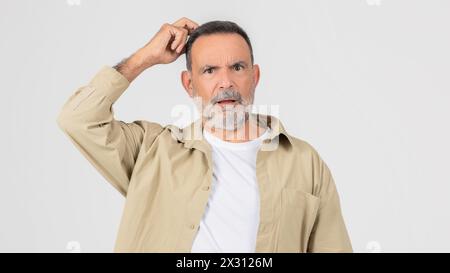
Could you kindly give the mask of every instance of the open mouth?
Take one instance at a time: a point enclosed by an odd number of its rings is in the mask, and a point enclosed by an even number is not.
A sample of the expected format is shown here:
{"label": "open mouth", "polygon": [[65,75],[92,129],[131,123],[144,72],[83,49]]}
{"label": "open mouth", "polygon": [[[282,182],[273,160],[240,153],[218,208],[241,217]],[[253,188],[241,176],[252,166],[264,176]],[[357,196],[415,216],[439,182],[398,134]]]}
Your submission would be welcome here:
{"label": "open mouth", "polygon": [[233,104],[237,101],[233,99],[224,99],[226,100],[222,100],[218,102],[217,103],[221,105],[229,104]]}

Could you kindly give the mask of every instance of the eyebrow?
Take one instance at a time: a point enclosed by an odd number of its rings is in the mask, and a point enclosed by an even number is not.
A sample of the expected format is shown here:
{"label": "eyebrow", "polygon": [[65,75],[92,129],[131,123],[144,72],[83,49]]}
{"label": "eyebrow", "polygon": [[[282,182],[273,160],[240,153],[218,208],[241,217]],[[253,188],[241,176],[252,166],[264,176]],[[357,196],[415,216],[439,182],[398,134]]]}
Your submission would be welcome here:
{"label": "eyebrow", "polygon": [[[209,65],[205,65],[201,67],[199,71],[201,73],[205,70],[210,68],[214,68],[213,69],[220,67],[219,66]],[[246,62],[244,61],[238,61],[234,63],[229,66],[231,68],[235,66],[236,65],[241,65],[245,67],[247,67],[248,66]]]}

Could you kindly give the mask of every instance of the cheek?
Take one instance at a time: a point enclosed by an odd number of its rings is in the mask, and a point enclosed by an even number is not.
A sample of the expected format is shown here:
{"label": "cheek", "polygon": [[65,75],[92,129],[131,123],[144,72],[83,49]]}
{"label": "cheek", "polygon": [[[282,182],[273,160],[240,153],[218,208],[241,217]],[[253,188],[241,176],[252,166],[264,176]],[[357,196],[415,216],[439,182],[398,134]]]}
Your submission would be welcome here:
{"label": "cheek", "polygon": [[215,86],[213,82],[212,81],[202,80],[198,80],[194,82],[193,83],[193,87],[196,91],[199,96],[201,96],[205,101],[205,99],[209,99],[211,98],[213,93],[214,93],[214,88]]}
{"label": "cheek", "polygon": [[204,105],[205,105],[209,103],[211,98],[212,98],[210,88],[209,90],[207,86],[199,85],[193,85],[194,91],[195,89],[196,96],[202,97],[201,98]]}
{"label": "cheek", "polygon": [[241,95],[246,96],[244,97],[249,97],[253,91],[254,87],[253,80],[252,78],[244,78],[239,84],[239,89],[241,93]]}

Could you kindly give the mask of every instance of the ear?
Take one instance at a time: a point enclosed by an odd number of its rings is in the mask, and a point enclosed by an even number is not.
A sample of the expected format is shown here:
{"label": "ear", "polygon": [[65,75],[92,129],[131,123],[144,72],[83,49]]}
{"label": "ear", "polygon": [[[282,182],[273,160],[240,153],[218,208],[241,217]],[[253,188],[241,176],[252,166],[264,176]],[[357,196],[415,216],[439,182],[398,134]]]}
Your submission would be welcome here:
{"label": "ear", "polygon": [[260,70],[259,65],[255,64],[253,66],[253,81],[255,89],[258,84],[260,77]]}
{"label": "ear", "polygon": [[184,88],[188,94],[192,99],[193,95],[193,91],[192,84],[191,72],[184,70],[186,71],[182,71],[181,76],[181,81]]}

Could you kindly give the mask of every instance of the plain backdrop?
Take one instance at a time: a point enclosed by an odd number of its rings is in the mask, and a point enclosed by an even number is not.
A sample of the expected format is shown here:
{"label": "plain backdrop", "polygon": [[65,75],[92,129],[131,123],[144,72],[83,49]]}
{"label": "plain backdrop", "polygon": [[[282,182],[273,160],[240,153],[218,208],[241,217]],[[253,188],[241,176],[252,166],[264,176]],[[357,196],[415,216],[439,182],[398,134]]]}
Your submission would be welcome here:
{"label": "plain backdrop", "polygon": [[[242,26],[250,36],[254,48],[255,62],[261,66],[261,79],[256,91],[255,104],[279,105],[279,116],[289,133],[312,144],[330,167],[339,191],[345,220],[355,252],[450,252],[449,195],[450,107],[450,2],[445,0],[394,0],[226,1],[203,1],[21,0],[2,0],[0,4],[0,62],[1,92],[0,107],[1,123],[0,146],[1,179],[0,202],[0,252],[112,252],[125,200],[87,161],[57,126],[56,118],[63,104],[78,87],[85,84],[105,65],[112,66],[145,44],[159,29],[163,23],[171,23],[184,16],[201,23],[213,20],[231,20]],[[176,121],[171,110],[177,105],[189,105],[191,101],[181,85],[180,74],[185,67],[184,56],[172,64],[156,66],[137,78],[114,106],[116,118],[126,121],[144,119],[165,125]]]}

